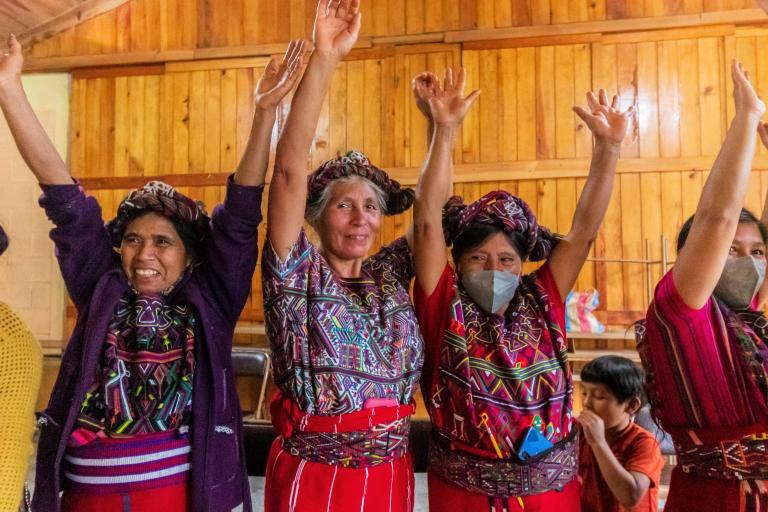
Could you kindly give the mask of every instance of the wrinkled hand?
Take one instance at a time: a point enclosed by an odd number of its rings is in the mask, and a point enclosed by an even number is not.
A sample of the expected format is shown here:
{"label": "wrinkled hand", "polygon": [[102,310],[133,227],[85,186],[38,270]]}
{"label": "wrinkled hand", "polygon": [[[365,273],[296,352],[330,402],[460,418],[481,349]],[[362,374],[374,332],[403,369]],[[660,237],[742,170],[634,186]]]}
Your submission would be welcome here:
{"label": "wrinkled hand", "polygon": [[593,412],[588,410],[583,410],[579,416],[578,420],[581,426],[583,435],[590,446],[594,446],[605,443],[605,426],[603,420]]}
{"label": "wrinkled hand", "polygon": [[0,85],[16,80],[20,80],[24,60],[23,58],[21,45],[12,34],[7,40],[8,50],[0,55]]}
{"label": "wrinkled hand", "polygon": [[361,14],[359,10],[360,0],[318,0],[313,36],[316,51],[333,55],[340,59],[347,55],[357,40],[361,26]]}
{"label": "wrinkled hand", "polygon": [[462,122],[469,109],[480,94],[480,90],[475,90],[467,96],[462,96],[466,80],[466,74],[463,68],[459,70],[457,79],[454,81],[453,68],[448,68],[445,72],[445,76],[442,87],[438,80],[428,83],[418,80],[414,82],[415,94],[419,97],[425,98],[429,106],[432,119],[437,125],[456,126]]}
{"label": "wrinkled hand", "polygon": [[767,109],[765,103],[759,98],[752,85],[749,79],[749,74],[743,68],[740,62],[735,59],[733,59],[731,68],[733,84],[733,94],[737,115],[738,113],[747,114],[754,114],[761,118]]}
{"label": "wrinkled hand", "polygon": [[432,115],[429,103],[429,99],[434,97],[438,88],[440,88],[440,82],[436,75],[431,72],[425,71],[416,76],[412,81],[412,88],[415,101],[418,109],[427,119],[432,119]]}
{"label": "wrinkled hand", "polygon": [[614,95],[610,104],[608,102],[606,90],[600,89],[597,97],[591,90],[586,94],[589,111],[577,106],[573,107],[574,112],[584,121],[597,141],[620,145],[627,135],[635,117],[635,109],[633,105],[623,112],[619,111],[619,97]]}
{"label": "wrinkled hand", "polygon": [[268,111],[274,111],[286,94],[291,91],[300,75],[301,66],[306,44],[304,40],[297,39],[291,41],[280,63],[274,57],[270,60],[256,86],[254,96],[256,108]]}

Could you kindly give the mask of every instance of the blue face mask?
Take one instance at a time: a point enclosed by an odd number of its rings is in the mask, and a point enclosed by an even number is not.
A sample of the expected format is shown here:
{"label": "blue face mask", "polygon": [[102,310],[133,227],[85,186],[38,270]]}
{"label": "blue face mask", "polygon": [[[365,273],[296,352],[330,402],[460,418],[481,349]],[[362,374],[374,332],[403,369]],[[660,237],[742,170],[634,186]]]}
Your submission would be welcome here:
{"label": "blue face mask", "polygon": [[516,274],[493,270],[485,270],[466,273],[461,276],[461,282],[465,290],[481,309],[492,314],[508,304],[514,296],[519,285],[520,277]]}

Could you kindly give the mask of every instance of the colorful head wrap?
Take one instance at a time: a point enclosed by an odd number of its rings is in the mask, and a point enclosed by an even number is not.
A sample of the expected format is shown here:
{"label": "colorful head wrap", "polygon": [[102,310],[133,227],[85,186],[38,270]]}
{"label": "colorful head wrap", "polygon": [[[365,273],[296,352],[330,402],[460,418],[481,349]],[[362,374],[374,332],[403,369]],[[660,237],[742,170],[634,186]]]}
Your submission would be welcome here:
{"label": "colorful head wrap", "polygon": [[494,225],[506,233],[521,233],[527,241],[528,260],[535,261],[546,259],[558,240],[557,236],[552,234],[549,230],[538,225],[535,216],[527,204],[521,199],[505,191],[500,190],[486,194],[478,200],[468,205],[464,204],[462,198],[454,196],[449,199],[443,210],[443,227],[447,244],[452,245],[461,234],[473,223],[478,223]]}
{"label": "colorful head wrap", "polygon": [[307,206],[319,200],[322,192],[332,181],[349,176],[359,176],[370,181],[381,189],[385,195],[387,215],[399,214],[408,209],[413,203],[415,196],[413,189],[409,188],[401,188],[400,183],[390,178],[385,171],[371,164],[367,157],[361,152],[352,150],[324,163],[308,176],[308,189]]}
{"label": "colorful head wrap", "polygon": [[150,211],[158,213],[172,220],[191,227],[197,242],[202,242],[208,235],[210,228],[209,224],[210,220],[202,202],[194,200],[180,193],[173,187],[161,181],[152,181],[130,193],[119,205],[116,217],[108,223],[106,227],[110,233],[114,247],[120,246],[127,225],[135,218],[137,213],[141,211]]}

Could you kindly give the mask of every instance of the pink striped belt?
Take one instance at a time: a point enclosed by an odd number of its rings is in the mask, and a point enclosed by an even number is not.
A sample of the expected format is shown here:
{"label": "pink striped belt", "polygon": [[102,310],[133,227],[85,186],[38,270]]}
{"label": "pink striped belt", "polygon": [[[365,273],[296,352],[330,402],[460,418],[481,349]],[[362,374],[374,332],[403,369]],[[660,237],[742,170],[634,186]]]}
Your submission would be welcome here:
{"label": "pink striped belt", "polygon": [[78,447],[68,447],[64,457],[63,473],[64,489],[68,491],[95,494],[125,493],[140,490],[153,489],[186,483],[190,468],[191,452],[191,445],[188,437],[181,437],[175,432],[155,433],[126,438],[98,438],[86,445]]}

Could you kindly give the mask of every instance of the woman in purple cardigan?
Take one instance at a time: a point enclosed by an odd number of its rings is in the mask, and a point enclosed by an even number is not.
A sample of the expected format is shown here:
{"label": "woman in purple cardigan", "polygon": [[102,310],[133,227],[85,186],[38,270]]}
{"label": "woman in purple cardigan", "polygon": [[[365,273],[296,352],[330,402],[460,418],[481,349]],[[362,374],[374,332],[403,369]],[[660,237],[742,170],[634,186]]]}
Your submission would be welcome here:
{"label": "woman in purple cardigan", "polygon": [[38,121],[25,96],[20,77],[23,60],[19,43],[11,36],[8,55],[0,57],[0,104],[21,154],[44,190],[40,202],[54,226],[51,234],[68,292],[78,311],[77,324],[62,359],[60,373],[47,408],[41,417],[34,510],[84,512],[102,510],[165,512],[251,510],[243,453],[240,410],[231,367],[232,332],[248,296],[257,257],[257,228],[261,219],[260,206],[276,107],[296,81],[304,44],[292,42],[281,64],[271,61],[255,92],[255,115],[248,145],[236,172],[228,180],[225,200],[209,218],[201,205],[162,182],[153,182],[131,193],[119,206],[117,217],[104,226],[99,205],[74,181]]}

